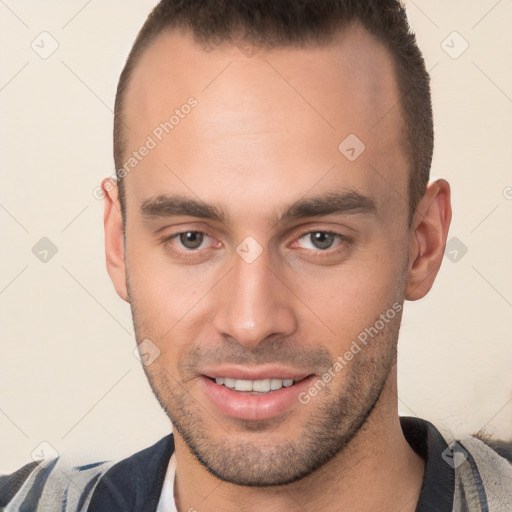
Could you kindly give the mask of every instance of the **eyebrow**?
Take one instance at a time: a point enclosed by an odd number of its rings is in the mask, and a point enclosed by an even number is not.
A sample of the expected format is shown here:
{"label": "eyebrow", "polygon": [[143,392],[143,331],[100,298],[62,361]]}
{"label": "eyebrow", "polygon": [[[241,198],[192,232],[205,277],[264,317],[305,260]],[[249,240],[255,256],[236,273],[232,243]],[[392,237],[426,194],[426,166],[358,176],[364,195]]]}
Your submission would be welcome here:
{"label": "eyebrow", "polygon": [[144,217],[149,219],[154,218],[178,216],[189,216],[223,222],[227,221],[227,214],[221,209],[213,205],[208,204],[198,200],[177,196],[162,195],[145,200],[141,205],[140,209],[141,213]]}
{"label": "eyebrow", "polygon": [[377,206],[374,199],[354,190],[336,191],[326,193],[319,196],[307,197],[301,199],[293,203],[283,211],[280,215],[274,216],[273,223],[276,223],[290,220],[331,215],[358,214],[368,214],[375,215],[377,212]]}
{"label": "eyebrow", "polygon": [[[311,217],[317,217],[329,215],[362,214],[376,215],[377,211],[377,206],[374,199],[354,190],[337,192],[333,191],[317,196],[300,198],[280,212],[275,213],[269,221],[271,225],[287,221]],[[180,196],[161,195],[145,200],[140,207],[141,214],[148,219],[161,218],[177,216],[187,216],[216,221],[226,224],[229,219],[227,214],[222,208],[194,199]]]}

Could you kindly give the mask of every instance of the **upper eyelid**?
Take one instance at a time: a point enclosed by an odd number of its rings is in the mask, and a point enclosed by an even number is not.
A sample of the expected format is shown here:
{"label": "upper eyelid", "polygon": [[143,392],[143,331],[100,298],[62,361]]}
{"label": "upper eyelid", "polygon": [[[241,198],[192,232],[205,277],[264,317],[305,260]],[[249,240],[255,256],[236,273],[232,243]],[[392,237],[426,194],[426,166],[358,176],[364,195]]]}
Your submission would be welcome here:
{"label": "upper eyelid", "polygon": [[[331,234],[339,236],[342,238],[348,238],[348,236],[335,230],[331,229],[311,229],[306,231],[301,232],[297,238],[301,238],[310,234],[319,232]],[[179,235],[191,232],[203,234],[211,238],[214,238],[209,231],[198,229],[191,229],[187,230],[183,230],[169,235],[164,235],[160,238],[164,240],[167,239],[171,239],[179,236]]]}
{"label": "upper eyelid", "polygon": [[204,234],[210,238],[214,238],[210,233],[210,232],[204,230],[198,229],[186,229],[170,234],[166,234],[159,237],[161,241],[164,241],[176,238],[183,234],[191,232]]}
{"label": "upper eyelid", "polygon": [[347,236],[342,233],[338,232],[334,230],[324,229],[312,229],[312,230],[305,232],[301,235],[300,234],[299,238],[315,233],[325,233],[339,236],[342,238],[348,238]]}
{"label": "upper eyelid", "polygon": [[350,241],[351,237],[341,232],[335,230],[329,229],[311,229],[311,230],[304,232],[297,237],[293,238],[296,240],[302,239],[304,237],[310,235],[314,233],[322,233],[331,234],[335,236],[338,236],[341,240],[346,241]]}
{"label": "upper eyelid", "polygon": [[[340,243],[350,244],[352,240],[348,236],[341,233],[335,231],[325,230],[312,230],[302,235],[295,239],[293,243],[296,243],[296,241],[300,240],[307,236],[318,232],[330,234],[340,237],[339,238]],[[330,250],[335,250],[337,247],[332,248],[330,247],[324,250],[318,249],[314,250],[322,252],[327,252]]]}
{"label": "upper eyelid", "polygon": [[[340,242],[350,242],[350,237],[344,234],[339,232],[332,229],[324,229],[312,228],[309,230],[300,232],[298,236],[294,236],[293,240],[290,245],[295,243],[305,237],[314,233],[320,232],[334,235],[339,237]],[[188,230],[183,230],[160,238],[161,243],[168,242],[172,240],[176,239],[181,235],[185,233],[191,232],[200,233],[213,240],[216,238],[207,231],[198,229],[190,229]],[[184,252],[190,252],[199,250],[201,249],[189,249],[183,246],[182,248]],[[330,247],[329,249],[323,250],[318,249],[318,251],[325,252],[329,251]],[[208,247],[204,248],[207,249]]]}

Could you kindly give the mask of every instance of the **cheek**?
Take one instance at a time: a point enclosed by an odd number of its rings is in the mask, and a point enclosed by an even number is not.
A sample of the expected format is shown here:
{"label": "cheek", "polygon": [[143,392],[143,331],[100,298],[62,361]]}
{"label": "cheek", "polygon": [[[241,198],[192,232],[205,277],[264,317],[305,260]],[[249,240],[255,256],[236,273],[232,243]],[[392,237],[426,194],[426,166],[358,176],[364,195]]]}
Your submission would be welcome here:
{"label": "cheek", "polygon": [[361,332],[374,325],[380,315],[390,311],[394,319],[393,303],[402,303],[405,280],[404,267],[404,255],[397,251],[397,246],[391,247],[390,243],[384,241],[371,248],[367,248],[340,266],[311,273],[289,276],[289,285],[302,300],[305,309],[310,310],[303,325],[309,330],[308,339],[318,339],[321,332],[331,340],[329,350],[341,354]]}
{"label": "cheek", "polygon": [[163,245],[148,239],[142,234],[136,233],[130,238],[136,243],[127,243],[127,264],[130,286],[137,300],[141,302],[141,306],[147,306],[155,316],[165,316],[171,319],[185,315],[206,292],[212,286],[211,282],[212,278],[211,264],[195,265],[175,264]]}
{"label": "cheek", "polygon": [[149,338],[158,346],[162,353],[181,351],[181,347],[190,347],[190,341],[197,340],[199,330],[208,323],[208,313],[205,309],[205,298],[210,292],[221,274],[220,270],[214,271],[206,265],[191,266],[171,264],[163,248],[144,249],[142,242],[136,246],[127,250],[127,270],[132,312],[134,317],[138,340]]}

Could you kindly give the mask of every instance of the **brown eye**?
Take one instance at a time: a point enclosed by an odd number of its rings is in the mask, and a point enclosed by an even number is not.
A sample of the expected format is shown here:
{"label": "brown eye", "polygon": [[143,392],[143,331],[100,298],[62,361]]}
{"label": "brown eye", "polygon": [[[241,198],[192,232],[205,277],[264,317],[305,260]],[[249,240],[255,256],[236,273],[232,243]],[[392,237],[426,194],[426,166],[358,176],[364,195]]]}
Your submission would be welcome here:
{"label": "brown eye", "polygon": [[205,234],[197,231],[190,231],[179,234],[179,239],[181,243],[185,248],[190,249],[198,249],[201,245],[205,238]]}

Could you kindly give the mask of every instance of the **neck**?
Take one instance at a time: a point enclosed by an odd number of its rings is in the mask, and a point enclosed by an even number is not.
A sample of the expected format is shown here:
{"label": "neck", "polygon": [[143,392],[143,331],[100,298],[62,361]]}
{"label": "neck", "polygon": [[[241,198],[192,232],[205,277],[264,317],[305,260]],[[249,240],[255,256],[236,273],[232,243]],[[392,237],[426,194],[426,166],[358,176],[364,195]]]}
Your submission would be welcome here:
{"label": "neck", "polygon": [[339,511],[341,503],[345,512],[395,511],[414,512],[417,503],[424,472],[424,462],[409,446],[403,435],[398,416],[396,400],[396,375],[390,375],[378,403],[365,423],[347,446],[326,464],[309,476],[288,485],[272,487],[243,487],[224,482],[214,477],[196,460],[179,434],[175,434],[177,469],[175,488],[176,503],[179,511],[198,510],[205,512],[222,510],[227,512],[265,510],[270,512],[284,510],[295,512],[307,510]]}

